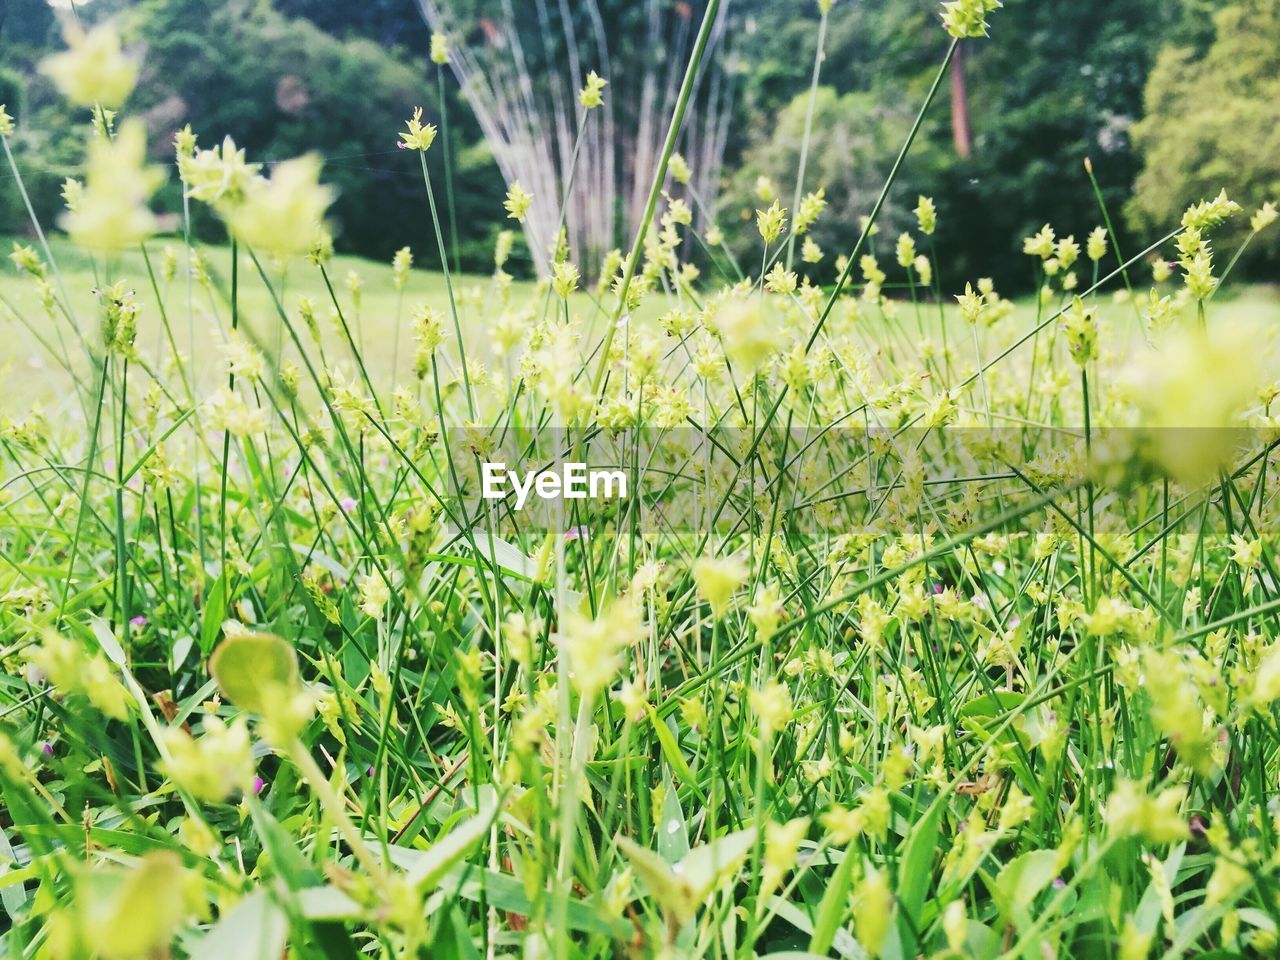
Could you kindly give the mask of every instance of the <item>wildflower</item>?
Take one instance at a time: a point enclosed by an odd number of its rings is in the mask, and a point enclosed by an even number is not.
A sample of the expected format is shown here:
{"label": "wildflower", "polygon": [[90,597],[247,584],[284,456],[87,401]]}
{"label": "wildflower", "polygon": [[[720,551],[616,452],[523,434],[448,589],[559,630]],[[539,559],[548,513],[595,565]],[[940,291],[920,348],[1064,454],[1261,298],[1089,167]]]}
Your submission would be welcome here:
{"label": "wildflower", "polygon": [[179,786],[200,800],[218,803],[236,792],[248,793],[253,786],[254,766],[249,732],[244,716],[239,717],[229,726],[216,716],[208,715],[204,720],[202,737],[197,740],[180,726],[164,730],[163,742],[168,755],[162,764],[165,774]]}
{"label": "wildflower", "polygon": [[1207,254],[1201,253],[1188,262],[1184,263],[1186,288],[1195,299],[1203,301],[1212,296],[1219,284],[1219,280],[1213,274],[1213,265],[1211,257]]}
{"label": "wildflower", "polygon": [[1000,0],[953,0],[942,4],[942,19],[944,28],[948,34],[957,39],[984,37],[988,36],[987,15],[1002,6]]}
{"label": "wildflower", "polygon": [[623,654],[645,636],[645,629],[637,609],[630,601],[621,600],[612,602],[595,620],[585,617],[575,611],[567,612],[561,643],[570,667],[570,679],[573,686],[582,696],[594,696],[613,682],[624,663]]}
{"label": "wildflower", "polygon": [[307,252],[323,232],[322,219],[333,198],[333,190],[319,183],[320,161],[316,155],[309,154],[275,165],[270,180],[255,178],[250,184],[243,202],[227,209],[224,214],[229,230],[248,247],[281,257]]}
{"label": "wildflower", "polygon": [[594,70],[587,74],[586,83],[579,93],[579,102],[584,109],[588,111],[602,106],[603,102],[602,91],[608,82],[599,76]]}
{"label": "wildflower", "polygon": [[406,246],[398,250],[393,257],[393,284],[396,290],[402,290],[405,285],[414,261],[412,252],[410,247]]}
{"label": "wildflower", "polygon": [[450,54],[447,37],[443,34],[438,32],[434,32],[431,37],[430,44],[430,60],[437,65],[443,65],[448,63]]}
{"label": "wildflower", "polygon": [[932,263],[929,258],[923,255],[919,255],[914,260],[912,266],[919,278],[921,284],[927,287],[931,286],[932,282]]}
{"label": "wildflower", "polygon": [[971,324],[976,324],[983,316],[986,298],[983,294],[975,293],[971,284],[966,283],[965,293],[956,297],[962,319]]}
{"label": "wildflower", "polygon": [[102,653],[89,654],[83,647],[60,634],[49,632],[44,635],[40,644],[27,652],[28,659],[58,692],[64,695],[80,694],[86,697],[93,706],[106,716],[121,720],[128,716],[128,698],[124,688]]}
{"label": "wildflower", "polygon": [[566,261],[556,263],[553,269],[552,283],[557,295],[566,301],[577,287],[580,277],[579,271],[573,264]]}
{"label": "wildflower", "polygon": [[1261,560],[1262,548],[1261,540],[1248,540],[1238,534],[1233,534],[1231,538],[1233,561],[1242,568],[1251,569],[1257,566]]}
{"label": "wildflower", "polygon": [[782,614],[782,607],[777,586],[771,585],[757,591],[755,601],[747,612],[756,630],[757,638],[762,642],[767,642],[775,633]]}
{"label": "wildflower", "polygon": [[778,261],[765,278],[765,284],[767,289],[776,294],[787,296],[794,294],[797,288],[798,280],[796,273],[787,270],[782,262]]}
{"label": "wildflower", "polygon": [[732,595],[747,577],[748,571],[743,562],[734,557],[703,557],[693,562],[692,575],[698,593],[711,607],[712,615],[717,618],[723,617],[728,610]]}
{"label": "wildflower", "polygon": [[932,198],[920,194],[918,203],[914,211],[919,229],[922,234],[929,236],[935,232],[937,224],[937,213],[935,204]]}
{"label": "wildflower", "polygon": [[1249,705],[1261,708],[1280,698],[1280,643],[1274,643],[1264,650],[1249,678],[1249,691],[1246,698]]}
{"label": "wildflower", "polygon": [[67,24],[65,36],[70,49],[46,58],[39,69],[52,80],[59,92],[74,104],[86,107],[119,108],[133,91],[138,75],[138,65],[123,52],[119,35],[110,24],[102,24],[85,33],[75,22]]}
{"label": "wildflower", "polygon": [[373,619],[380,619],[391,596],[390,587],[380,573],[374,572],[362,576],[357,580],[359,591],[359,607],[362,613]]}
{"label": "wildflower", "polygon": [[1203,200],[1191,206],[1185,211],[1181,223],[1184,228],[1200,231],[1209,229],[1220,224],[1242,209],[1238,203],[1229,199],[1224,188],[1214,200]]}
{"label": "wildflower", "polygon": [[1043,261],[1053,257],[1056,251],[1055,234],[1051,226],[1046,223],[1038,233],[1031,237],[1025,239],[1023,249],[1025,254],[1040,257]]}
{"label": "wildflower", "polygon": [[789,688],[785,684],[775,680],[770,680],[761,688],[751,690],[748,695],[749,706],[758,716],[762,733],[768,737],[785,728],[792,718],[793,712],[792,701]]}
{"label": "wildflower", "polygon": [[205,414],[208,424],[212,429],[225,431],[233,436],[244,437],[262,433],[267,429],[268,419],[266,411],[258,407],[249,408],[238,394],[224,385],[206,403]]}
{"label": "wildflower", "polygon": [[868,863],[861,881],[856,887],[853,903],[853,921],[857,942],[873,957],[879,957],[894,921],[894,897],[885,872],[877,870]]}
{"label": "wildflower", "polygon": [[765,210],[756,210],[756,217],[758,230],[766,244],[771,244],[777,240],[785,230],[786,224],[786,210],[780,206],[778,200],[774,199],[771,205]]}
{"label": "wildflower", "polygon": [[1108,239],[1106,229],[1099,225],[1089,233],[1086,244],[1086,252],[1089,259],[1095,262],[1099,261],[1105,257],[1108,249]]}
{"label": "wildflower", "polygon": [[1061,270],[1069,270],[1079,257],[1080,247],[1074,236],[1069,236],[1058,241],[1056,248],[1056,259]]}
{"label": "wildflower", "polygon": [[827,205],[824,187],[809,193],[802,198],[794,220],[793,229],[796,235],[804,234],[817,220]]}
{"label": "wildflower", "polygon": [[794,867],[797,860],[800,844],[807,836],[809,824],[808,818],[796,818],[784,824],[772,822],[766,823],[761,896],[767,896],[778,888],[786,874]]}
{"label": "wildflower", "polygon": [[512,184],[507,193],[504,206],[508,213],[508,217],[522,223],[525,221],[533,199],[533,195],[526,191],[518,181]]}
{"label": "wildflower", "polygon": [[724,241],[723,233],[719,226],[713,223],[708,228],[705,234],[704,238],[707,244],[712,247],[721,246]]}
{"label": "wildflower", "polygon": [[4,136],[8,137],[13,135],[15,130],[13,118],[7,111],[5,104],[0,103],[0,136]]}
{"label": "wildflower", "polygon": [[916,250],[914,241],[910,234],[905,232],[900,235],[896,245],[896,258],[899,265],[905,268],[910,268],[916,256]]}
{"label": "wildflower", "polygon": [[1097,336],[1096,309],[1092,307],[1086,307],[1081,298],[1077,296],[1073,300],[1071,308],[1063,315],[1060,326],[1066,338],[1069,352],[1073,360],[1082,367],[1092,359],[1095,353]]}
{"label": "wildflower", "polygon": [[776,352],[777,346],[776,332],[769,328],[766,308],[759,297],[734,297],[717,308],[714,318],[715,330],[720,336],[725,352],[734,366],[749,374],[758,372]]}
{"label": "wildflower", "polygon": [[824,253],[817,243],[810,237],[806,237],[802,245],[801,254],[801,258],[805,263],[815,264],[821,261],[824,257]]}
{"label": "wildflower", "polygon": [[400,148],[423,152],[429,150],[437,136],[437,128],[430,123],[426,124],[421,123],[422,109],[418,107],[414,109],[412,117],[406,122],[407,130],[400,133]]}
{"label": "wildflower", "polygon": [[[1275,222],[1280,215],[1277,210],[1276,204],[1272,202],[1267,202],[1252,215],[1251,222],[1251,228],[1254,233],[1260,232]],[[3,126],[3,118],[0,116],[0,126]],[[0,106],[0,114],[3,114],[3,106]]]}
{"label": "wildflower", "polygon": [[778,191],[775,183],[769,176],[762,174],[756,178],[754,189],[757,197],[761,202],[768,202],[777,197]]}
{"label": "wildflower", "polygon": [[1172,273],[1171,264],[1162,258],[1157,258],[1151,262],[1153,282],[1157,284],[1163,283],[1169,279]]}
{"label": "wildflower", "polygon": [[1143,785],[1129,780],[1120,780],[1106,803],[1105,818],[1109,829],[1117,836],[1141,836],[1154,846],[1174,843],[1187,838],[1189,832],[1186,820],[1179,811],[1186,792],[1184,786],[1167,787],[1154,797],[1148,795]]}
{"label": "wildflower", "polygon": [[668,172],[676,182],[683,184],[688,184],[691,176],[691,172],[687,161],[681,153],[672,153],[668,162]]}
{"label": "wildflower", "polygon": [[73,192],[75,207],[61,217],[60,223],[78,244],[93,250],[112,252],[138,245],[156,230],[157,219],[147,206],[148,200],[164,181],[163,170],[145,164],[145,129],[140,121],[132,120],[122,125],[116,137],[112,140],[96,139],[90,143],[85,186]]}

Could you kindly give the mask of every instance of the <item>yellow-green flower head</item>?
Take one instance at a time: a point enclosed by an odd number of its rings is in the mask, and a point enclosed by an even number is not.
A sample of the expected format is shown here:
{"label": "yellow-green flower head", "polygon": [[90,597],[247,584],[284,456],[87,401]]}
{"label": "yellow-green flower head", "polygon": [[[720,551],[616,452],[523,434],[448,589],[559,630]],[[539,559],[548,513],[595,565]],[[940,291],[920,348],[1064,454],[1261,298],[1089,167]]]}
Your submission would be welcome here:
{"label": "yellow-green flower head", "polygon": [[437,133],[436,127],[431,124],[425,124],[421,123],[422,109],[419,107],[414,110],[412,117],[406,122],[407,130],[400,133],[400,148],[424,152],[432,146]]}
{"label": "yellow-green flower head", "polygon": [[899,265],[905,268],[909,268],[916,257],[916,250],[914,240],[909,233],[903,232],[898,239],[896,247],[896,258]]}
{"label": "yellow-green flower head", "polygon": [[533,200],[533,195],[524,189],[517,180],[511,186],[508,191],[503,205],[508,214],[508,218],[524,223]]}
{"label": "yellow-green flower head", "polygon": [[412,252],[410,247],[406,246],[397,251],[393,258],[393,285],[398,290],[402,290],[406,283],[414,261]]}
{"label": "yellow-green flower head", "polygon": [[[1255,212],[1251,219],[1251,228],[1255,233],[1260,232],[1275,222],[1280,215],[1277,211],[1276,203],[1267,202]],[[0,115],[4,108],[0,105]]]}
{"label": "yellow-green flower head", "polygon": [[566,300],[577,287],[580,277],[579,271],[572,263],[564,261],[555,264],[553,271],[552,283],[557,295]]}
{"label": "yellow-green flower head", "polygon": [[72,104],[88,107],[119,108],[128,98],[135,86],[138,74],[138,64],[123,52],[120,37],[109,23],[97,26],[87,33],[72,21],[64,30],[69,50],[51,56],[42,61],[40,69]]}
{"label": "yellow-green flower head", "polygon": [[645,628],[636,606],[626,599],[612,602],[596,619],[587,618],[573,611],[566,613],[564,634],[561,640],[570,668],[570,679],[574,688],[583,696],[594,696],[614,682],[623,666],[625,652],[645,637]]}
{"label": "yellow-green flower head", "polygon": [[321,163],[316,155],[308,154],[274,166],[270,180],[255,179],[246,194],[244,202],[229,209],[223,216],[234,236],[251,249],[281,257],[308,252],[323,231],[323,217],[333,198],[333,190],[319,182]]}
{"label": "yellow-green flower head", "polygon": [[1088,235],[1086,246],[1086,252],[1089,259],[1094,262],[1100,261],[1106,255],[1108,247],[1108,238],[1106,229],[1099,225]]}
{"label": "yellow-green flower head", "polygon": [[201,801],[220,802],[235,792],[248,792],[252,787],[254,772],[251,740],[246,720],[241,715],[229,726],[216,716],[208,715],[204,721],[204,735],[197,740],[179,726],[165,730],[163,740],[168,757],[162,764],[165,775]]}
{"label": "yellow-green flower head", "polygon": [[691,176],[691,172],[687,162],[683,155],[678,153],[673,153],[669,159],[668,168],[670,174],[675,181],[682,184],[687,184]]}
{"label": "yellow-green flower head", "polygon": [[825,15],[829,13],[835,0],[818,0],[818,6],[820,14]]}
{"label": "yellow-green flower head", "polygon": [[777,331],[770,328],[769,312],[762,298],[757,296],[734,296],[716,307],[713,321],[716,331],[719,335],[726,355],[737,370],[748,376],[762,369],[777,352]]}
{"label": "yellow-green flower head", "polygon": [[761,688],[752,690],[748,694],[749,705],[759,719],[761,730],[767,736],[771,736],[786,727],[793,715],[792,700],[789,689],[785,684],[772,679]]}
{"label": "yellow-green flower head", "polygon": [[1218,225],[1242,209],[1238,203],[1229,199],[1224,188],[1214,200],[1203,200],[1187,209],[1182,219],[1182,227],[1202,231]]}
{"label": "yellow-green flower head", "polygon": [[927,236],[931,235],[936,231],[937,219],[936,207],[932,198],[920,195],[917,206],[914,210],[920,232]]}
{"label": "yellow-green flower head", "polygon": [[806,194],[802,199],[794,221],[793,229],[797,235],[805,233],[817,220],[827,206],[825,198],[825,187]]}
{"label": "yellow-green flower head", "polygon": [[1073,360],[1083,367],[1095,355],[1097,336],[1096,309],[1090,307],[1086,307],[1082,299],[1077,295],[1073,300],[1071,308],[1064,315],[1061,322],[1061,328],[1067,340],[1068,349]]}
{"label": "yellow-green flower head", "polygon": [[[178,162],[179,174],[191,198],[215,206],[242,202],[260,169],[260,165],[247,163],[245,151],[236,147],[234,141],[227,135],[221,145],[208,150],[195,149],[195,138],[178,140]],[[192,152],[188,154],[182,150],[189,142]]]}
{"label": "yellow-green flower head", "polygon": [[757,227],[766,244],[771,244],[777,240],[785,230],[786,224],[786,210],[780,206],[778,200],[774,199],[771,205],[765,210],[756,210]]}
{"label": "yellow-green flower head", "polygon": [[1053,257],[1056,251],[1056,240],[1054,231],[1050,225],[1045,224],[1037,234],[1024,240],[1023,250],[1026,255],[1037,256],[1044,260]]}
{"label": "yellow-green flower head", "polygon": [[0,103],[0,136],[12,136],[14,132],[14,124],[12,116],[8,113],[5,104]]}
{"label": "yellow-green flower head", "polygon": [[982,318],[986,303],[986,294],[976,293],[971,284],[966,283],[965,293],[956,297],[962,319],[971,324],[975,324]]}
{"label": "yellow-green flower head", "polygon": [[440,65],[447,64],[449,60],[449,50],[447,38],[444,34],[437,32],[432,34],[430,45],[430,58],[433,63]]}
{"label": "yellow-green flower head", "polygon": [[588,111],[602,106],[603,102],[602,92],[608,82],[600,77],[595,71],[591,71],[586,78],[586,83],[579,93],[579,101],[582,107]]}
{"label": "yellow-green flower head", "polygon": [[1200,253],[1187,262],[1183,264],[1186,274],[1185,281],[1188,292],[1196,299],[1201,301],[1206,300],[1214,293],[1219,284],[1219,280],[1213,274],[1213,264],[1211,256],[1206,253]]}
{"label": "yellow-green flower head", "polygon": [[136,246],[152,234],[157,226],[156,218],[147,205],[149,199],[165,180],[162,168],[146,165],[145,128],[140,120],[130,120],[122,125],[115,139],[96,138],[90,143],[86,180],[82,190],[73,191],[76,206],[61,217],[59,222],[77,244],[92,250],[111,252]]}
{"label": "yellow-green flower head", "polygon": [[1073,236],[1069,236],[1058,241],[1056,248],[1056,258],[1062,271],[1069,270],[1078,259],[1080,252],[1080,246]]}
{"label": "yellow-green flower head", "polygon": [[953,0],[942,4],[942,23],[947,33],[958,39],[984,37],[988,36],[988,24],[985,16],[1002,6],[1001,0]]}
{"label": "yellow-green flower head", "polygon": [[743,562],[735,557],[704,557],[695,561],[691,571],[698,594],[708,603],[714,617],[721,618],[728,611],[730,602],[734,593],[746,579],[748,571]]}

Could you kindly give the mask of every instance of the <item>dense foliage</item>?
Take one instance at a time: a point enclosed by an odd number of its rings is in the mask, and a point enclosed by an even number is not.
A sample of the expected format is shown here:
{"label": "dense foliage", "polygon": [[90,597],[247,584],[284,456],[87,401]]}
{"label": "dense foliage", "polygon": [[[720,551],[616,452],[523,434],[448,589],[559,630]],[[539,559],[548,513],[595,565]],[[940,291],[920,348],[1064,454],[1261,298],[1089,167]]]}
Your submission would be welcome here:
{"label": "dense foliage", "polygon": [[[64,133],[86,162],[63,186],[55,237],[34,217],[0,285],[9,372],[0,440],[0,953],[51,960],[458,958],[1088,958],[1273,957],[1280,948],[1280,581],[1272,522],[1280,486],[1280,349],[1274,296],[1225,296],[1244,245],[1263,247],[1280,217],[1272,199],[1247,209],[1216,190],[1120,245],[1091,189],[1061,223],[1009,237],[1037,293],[1015,302],[934,241],[986,228],[948,220],[946,197],[900,199],[916,144],[932,152],[951,65],[1021,42],[997,0],[946,0],[929,21],[943,46],[930,78],[869,132],[841,121],[874,101],[822,87],[782,113],[797,146],[752,144],[760,163],[811,161],[814,177],[845,175],[832,155],[901,153],[905,162],[839,190],[741,175],[754,197],[748,217],[697,225],[687,166],[670,137],[648,176],[644,219],[596,279],[559,244],[536,284],[511,277],[512,232],[495,237],[488,278],[449,272],[451,169],[434,166],[443,134],[420,109],[378,127],[405,73],[358,41],[345,48],[260,6],[219,24],[253,54],[232,77],[173,21],[141,65],[111,23],[67,36],[39,74],[82,121]],[[353,62],[370,108],[351,134],[397,143],[419,196],[382,181],[353,199],[343,166],[306,152],[307,111],[341,107],[305,86],[276,87],[278,122],[248,133],[301,153],[262,158],[218,132],[171,127],[169,72],[236,90],[311,64],[353,84]],[[426,244],[378,266],[335,256],[331,226],[353,230],[344,199],[383,209],[379,190],[422,209]],[[13,184],[26,184],[21,141],[40,134],[0,105],[0,151]],[[481,198],[514,225],[559,199],[510,185]],[[593,136],[611,86],[597,76],[578,90],[583,136]],[[231,240],[219,247],[192,235],[194,217]],[[165,225],[164,192],[181,193],[182,219]],[[694,99],[696,53],[672,115]],[[710,0],[697,36],[707,38],[720,4]]]}

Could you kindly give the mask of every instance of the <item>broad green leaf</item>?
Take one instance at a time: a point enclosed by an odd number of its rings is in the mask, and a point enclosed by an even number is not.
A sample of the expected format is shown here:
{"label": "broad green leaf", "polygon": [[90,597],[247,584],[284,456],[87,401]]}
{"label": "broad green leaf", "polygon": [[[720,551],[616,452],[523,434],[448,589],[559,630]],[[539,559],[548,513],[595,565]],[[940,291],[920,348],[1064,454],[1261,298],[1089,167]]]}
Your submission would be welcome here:
{"label": "broad green leaf", "polygon": [[227,605],[225,590],[225,581],[220,576],[214,582],[207,595],[201,617],[200,640],[200,647],[202,654],[207,655],[214,646],[226,615]]}
{"label": "broad green leaf", "polygon": [[447,873],[470,852],[473,847],[488,833],[494,821],[496,810],[484,810],[458,824],[437,840],[426,851],[412,851],[414,855],[406,872],[406,881],[421,893],[427,893],[436,888]]}
{"label": "broad green leaf", "polygon": [[664,757],[682,783],[687,784],[696,789],[696,779],[684,758],[677,741],[666,721],[659,717],[652,705],[646,705],[647,712]]}
{"label": "broad green leaf", "polygon": [[257,890],[238,902],[230,911],[226,913],[199,943],[192,954],[192,960],[278,960],[282,955],[286,945],[288,922],[284,911],[262,890]]}
{"label": "broad green leaf", "polygon": [[821,900],[809,945],[809,950],[817,954],[826,955],[832,947],[842,919],[848,907],[854,867],[857,858],[847,852],[836,867]]}
{"label": "broad green leaf", "polygon": [[[670,777],[666,775],[662,816],[657,831],[657,846],[659,855],[669,863],[676,863],[690,851],[687,831],[687,824],[675,788],[671,783]],[[655,720],[655,724],[662,724],[661,720]]]}
{"label": "broad green leaf", "polygon": [[1010,915],[1027,909],[1041,891],[1050,884],[1056,874],[1057,852],[1052,850],[1039,850],[1021,855],[1004,866],[996,877],[994,894],[1003,911]]}
{"label": "broad green leaf", "polygon": [[902,957],[914,957],[921,951],[921,945],[917,943],[915,931],[922,929],[921,915],[930,884],[932,864],[938,841],[939,821],[942,800],[939,796],[930,806],[912,828],[904,846],[897,879],[898,885],[897,897],[901,907],[898,918],[898,939],[887,943],[886,956],[892,955],[892,948],[900,947]]}

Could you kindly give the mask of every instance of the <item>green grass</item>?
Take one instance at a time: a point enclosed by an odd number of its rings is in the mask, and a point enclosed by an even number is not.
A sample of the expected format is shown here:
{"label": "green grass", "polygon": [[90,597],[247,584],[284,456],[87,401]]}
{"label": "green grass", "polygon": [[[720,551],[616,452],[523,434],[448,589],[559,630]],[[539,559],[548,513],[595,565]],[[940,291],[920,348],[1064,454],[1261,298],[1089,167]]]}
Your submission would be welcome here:
{"label": "green grass", "polygon": [[[1232,288],[1202,303],[1182,292],[1181,272],[1135,306],[1111,295],[1122,267],[1146,274],[1145,255],[1077,263],[1074,285],[1044,264],[1071,244],[1034,255],[1050,292],[1038,303],[969,298],[973,325],[953,306],[902,295],[910,275],[877,249],[892,297],[857,282],[870,230],[850,227],[850,268],[837,286],[681,284],[691,231],[659,204],[679,114],[650,189],[650,211],[613,294],[557,296],[545,286],[465,278],[413,272],[402,299],[387,266],[344,259],[279,269],[212,248],[210,284],[151,283],[138,254],[108,264],[55,242],[65,316],[46,318],[35,278],[4,277],[9,396],[0,432],[0,948],[15,956],[134,958],[646,957],[907,959],[1273,957],[1279,924],[1280,584],[1274,533],[1279,302],[1273,287]],[[624,470],[629,497],[561,500],[526,510],[478,495],[483,462],[528,467],[580,461]],[[1185,223],[1149,251],[1172,259],[1178,245],[1198,247]],[[900,157],[905,157],[957,48],[953,45]],[[315,338],[298,310],[303,295],[320,306]],[[255,213],[254,201],[223,197],[216,213]],[[1187,214],[1211,235],[1222,206]],[[252,195],[282,210],[274,185],[254,181]],[[359,305],[342,282],[351,269],[366,278]],[[223,357],[234,324],[253,340]],[[135,298],[94,294],[120,280]],[[407,321],[420,302],[432,308],[417,330]],[[768,266],[786,238],[759,252]],[[399,327],[400,376],[390,372]]]}

